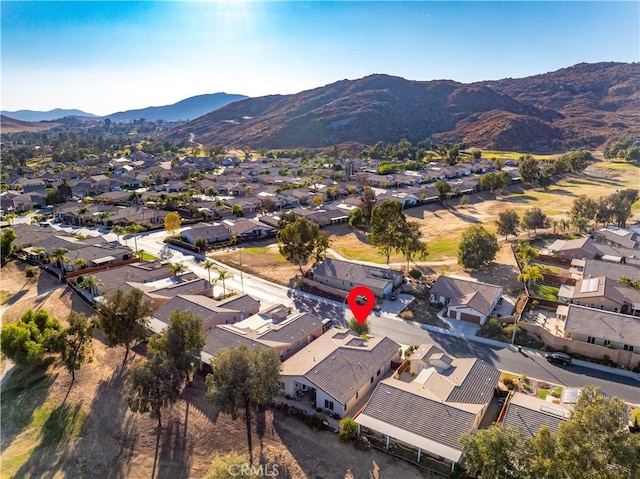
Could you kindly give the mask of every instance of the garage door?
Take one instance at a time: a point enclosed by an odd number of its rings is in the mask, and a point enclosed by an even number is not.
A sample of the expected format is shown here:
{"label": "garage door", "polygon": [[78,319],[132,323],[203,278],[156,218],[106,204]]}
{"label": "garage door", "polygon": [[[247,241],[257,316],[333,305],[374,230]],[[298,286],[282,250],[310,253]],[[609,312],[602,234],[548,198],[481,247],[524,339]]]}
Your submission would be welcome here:
{"label": "garage door", "polygon": [[461,313],[460,319],[464,321],[469,322],[476,324],[479,324],[481,319],[480,317],[471,314],[465,313]]}
{"label": "garage door", "polygon": [[455,319],[457,316],[457,312],[454,310],[449,310],[448,318],[449,317]]}

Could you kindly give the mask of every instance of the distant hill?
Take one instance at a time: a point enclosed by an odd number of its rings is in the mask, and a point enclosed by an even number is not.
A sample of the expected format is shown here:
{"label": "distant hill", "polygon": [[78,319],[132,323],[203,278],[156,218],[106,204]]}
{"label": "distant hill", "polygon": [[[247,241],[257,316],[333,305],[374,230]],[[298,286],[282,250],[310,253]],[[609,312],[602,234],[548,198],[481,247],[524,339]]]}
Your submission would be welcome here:
{"label": "distant hill", "polygon": [[401,78],[378,74],[355,80],[346,80],[292,95],[275,95],[243,100],[226,106],[178,127],[168,133],[168,139],[181,140],[193,132],[198,142],[205,144],[220,143],[237,147],[248,145],[254,148],[320,148],[349,142],[370,145],[378,141],[396,142],[404,137],[414,142],[430,137],[440,141],[466,141],[479,148],[490,149],[550,152],[561,151],[573,147],[597,148],[612,136],[640,137],[640,118],[637,114],[640,94],[640,64],[600,63],[579,65],[554,72],[521,79],[465,84],[447,80],[429,81],[411,81]]}
{"label": "distant hill", "polygon": [[9,133],[26,132],[41,131],[53,128],[59,125],[59,124],[51,122],[31,122],[19,120],[2,115],[0,115],[0,129],[1,133]]}
{"label": "distant hill", "polygon": [[111,114],[104,117],[117,122],[128,122],[142,118],[152,121],[162,120],[167,121],[183,121],[195,119],[205,114],[234,102],[248,98],[247,96],[235,94],[217,93],[194,96],[183,100],[171,105],[155,107],[149,107],[141,109],[129,110]]}
{"label": "distant hill", "polygon": [[70,116],[75,117],[79,117],[96,118],[96,115],[75,109],[60,109],[58,108],[48,111],[21,110],[15,111],[2,111],[2,115],[18,120],[34,122],[55,120]]}

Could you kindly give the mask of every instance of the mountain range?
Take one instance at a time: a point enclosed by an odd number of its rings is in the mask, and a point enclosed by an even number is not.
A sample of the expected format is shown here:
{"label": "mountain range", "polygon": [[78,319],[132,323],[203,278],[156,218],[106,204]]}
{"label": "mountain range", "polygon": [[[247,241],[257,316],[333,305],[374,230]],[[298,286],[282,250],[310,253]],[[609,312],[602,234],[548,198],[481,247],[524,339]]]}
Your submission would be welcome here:
{"label": "mountain range", "polygon": [[170,105],[122,111],[103,116],[96,115],[79,110],[56,109],[48,111],[21,110],[15,111],[2,111],[2,115],[18,120],[35,122],[56,120],[66,117],[73,117],[90,120],[102,120],[107,118],[117,122],[128,122],[142,118],[152,121],[162,120],[167,121],[184,121],[197,118],[207,113],[236,101],[249,98],[244,95],[220,93],[206,94],[191,97]]}
{"label": "mountain range", "polygon": [[222,144],[239,147],[247,145],[253,148],[321,148],[339,144],[372,145],[379,141],[396,142],[403,138],[416,142],[430,137],[440,141],[464,141],[477,148],[522,151],[555,152],[578,147],[599,148],[609,139],[619,137],[639,138],[640,132],[640,63],[610,63],[581,64],[544,74],[518,79],[508,79],[465,84],[449,80],[416,81],[380,74],[371,75],[357,80],[345,80],[292,95],[276,95],[253,98],[235,102],[175,128],[167,134],[168,139],[179,140],[193,133],[197,141],[204,144]]}

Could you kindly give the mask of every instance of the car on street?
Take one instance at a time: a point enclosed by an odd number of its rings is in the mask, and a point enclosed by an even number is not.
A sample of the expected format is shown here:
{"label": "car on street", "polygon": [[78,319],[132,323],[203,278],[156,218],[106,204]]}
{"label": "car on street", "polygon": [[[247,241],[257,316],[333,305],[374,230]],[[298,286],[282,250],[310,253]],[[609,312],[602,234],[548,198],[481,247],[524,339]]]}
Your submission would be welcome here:
{"label": "car on street", "polygon": [[571,365],[572,363],[572,359],[570,355],[563,353],[545,353],[545,358],[550,362],[555,362],[560,363],[566,365]]}

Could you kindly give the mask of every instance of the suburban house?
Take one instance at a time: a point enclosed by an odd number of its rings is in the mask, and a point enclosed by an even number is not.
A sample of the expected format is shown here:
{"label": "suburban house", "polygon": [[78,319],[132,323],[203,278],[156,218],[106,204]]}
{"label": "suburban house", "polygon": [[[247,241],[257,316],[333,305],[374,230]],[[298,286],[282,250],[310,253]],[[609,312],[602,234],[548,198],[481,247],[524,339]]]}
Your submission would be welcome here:
{"label": "suburban house", "polygon": [[231,234],[241,240],[247,240],[264,238],[274,236],[275,234],[275,229],[254,219],[238,219],[234,221],[225,220],[223,222],[231,233]]}
{"label": "suburban house", "polygon": [[[130,282],[139,283],[149,283],[168,278],[175,277],[174,273],[169,270],[168,265],[155,261],[149,261],[145,262],[133,263],[118,267],[99,271],[92,273],[100,284],[99,290],[103,295],[111,293],[118,289],[122,288],[125,284]],[[187,273],[179,276],[182,281],[192,280],[199,278],[193,273]]]}
{"label": "suburban house", "polygon": [[325,284],[343,291],[348,292],[356,286],[365,286],[372,290],[377,297],[384,297],[402,284],[403,278],[402,272],[390,269],[378,267],[334,259],[327,258],[313,269],[313,279],[320,283]]}
{"label": "suburban house", "polygon": [[315,395],[315,404],[326,411],[341,417],[354,413],[357,405],[364,397],[385,375],[392,367],[392,362],[399,362],[400,345],[386,337],[371,337],[367,339],[361,338],[349,330],[339,330],[332,328],[316,340],[307,345],[300,351],[284,362],[281,377],[281,394],[295,397],[306,392]]}
{"label": "suburban house", "polygon": [[624,248],[636,249],[640,247],[640,234],[635,231],[610,225],[592,232],[593,235],[600,241],[612,245],[626,247]]}
{"label": "suburban house", "polygon": [[636,288],[626,287],[622,285],[616,280],[605,277],[597,277],[593,278],[586,278],[578,280],[574,286],[568,285],[562,285],[558,294],[558,301],[587,306],[593,308],[633,315],[640,314],[640,290]]}
{"label": "suburban house", "polygon": [[607,277],[616,280],[626,277],[633,281],[640,281],[640,267],[636,265],[617,262],[586,259],[574,259],[571,261],[570,276],[574,279],[579,279],[595,277]]}
{"label": "suburban house", "polygon": [[569,259],[578,258],[595,259],[598,255],[598,250],[594,246],[595,241],[587,237],[582,237],[582,238],[567,240],[563,240],[559,239],[553,242],[547,249],[550,252],[557,257]]}
{"label": "suburban house", "polygon": [[168,325],[170,316],[174,310],[187,311],[200,315],[203,320],[203,328],[205,332],[211,330],[215,325],[224,324],[231,324],[242,320],[246,317],[242,311],[230,307],[209,297],[197,294],[199,295],[179,295],[174,297],[159,308],[154,311],[153,320],[151,323],[151,327],[154,332],[158,332]]}
{"label": "suburban house", "polygon": [[230,230],[225,225],[217,223],[209,224],[211,223],[199,223],[188,229],[181,232],[181,236],[183,240],[191,244],[194,244],[198,238],[203,238],[210,244],[221,242],[230,241],[232,237]]}
{"label": "suburban house", "polygon": [[222,349],[241,345],[245,345],[250,348],[257,347],[272,348],[283,361],[319,337],[320,337],[325,327],[325,322],[310,314],[300,313],[289,316],[289,309],[281,305],[277,305],[234,324],[216,326],[207,332],[205,345],[203,349],[202,358],[207,361]]}
{"label": "suburban house", "polygon": [[[144,283],[134,282],[127,282],[121,285],[119,289],[125,292],[135,288],[143,292],[143,298],[151,303],[151,307],[155,310],[159,308],[173,298],[179,295],[201,295],[209,297],[213,295],[211,284],[205,279],[195,277],[191,274],[183,274]],[[102,290],[98,285],[97,291]]]}
{"label": "suburban house", "polygon": [[502,287],[469,279],[449,276],[440,276],[433,284],[430,290],[431,302],[444,304],[446,311],[446,316],[453,319],[461,320],[483,325],[496,307],[501,298],[503,291]]}
{"label": "suburban house", "polygon": [[517,392],[514,392],[507,403],[506,407],[506,411],[503,416],[502,423],[503,427],[517,426],[521,427],[527,437],[534,437],[542,426],[547,426],[550,432],[556,434],[559,428],[559,424],[569,418],[571,413],[571,409],[562,404],[555,404],[537,397]]}
{"label": "suburban house", "polygon": [[460,436],[479,428],[497,387],[500,371],[484,361],[476,358],[452,358],[432,344],[423,344],[409,358],[409,372],[406,363],[391,377],[380,382],[363,411],[353,419],[359,424],[360,433],[381,438],[388,448],[391,441],[417,448],[417,462],[425,454],[453,468],[462,460],[462,447],[459,442]]}
{"label": "suburban house", "polygon": [[556,313],[557,323],[560,335],[566,338],[591,344],[604,346],[619,350],[633,352],[640,357],[640,317],[606,311],[579,305],[570,304],[558,306]]}

